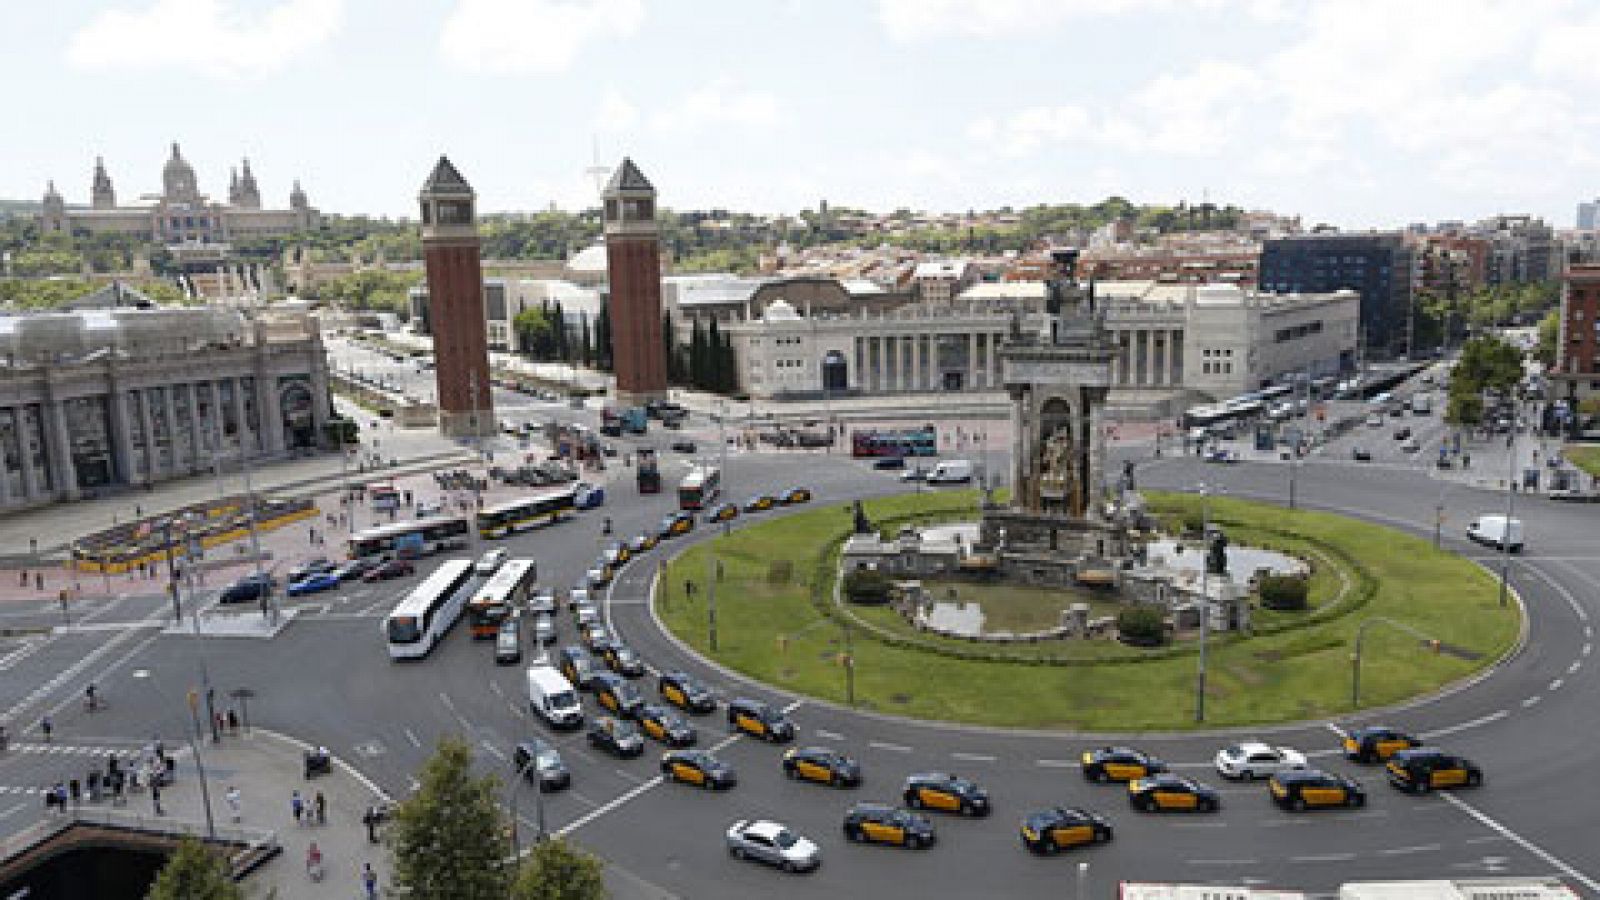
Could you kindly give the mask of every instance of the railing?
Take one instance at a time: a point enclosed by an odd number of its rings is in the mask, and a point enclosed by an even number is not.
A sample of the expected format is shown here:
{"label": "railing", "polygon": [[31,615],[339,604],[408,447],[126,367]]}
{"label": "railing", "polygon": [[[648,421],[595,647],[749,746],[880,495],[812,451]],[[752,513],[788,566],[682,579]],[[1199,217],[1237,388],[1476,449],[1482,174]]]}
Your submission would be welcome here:
{"label": "railing", "polygon": [[[0,866],[78,826],[123,830],[172,839],[192,838],[202,841],[208,841],[206,824],[167,816],[156,816],[123,808],[79,808],[70,815],[50,817],[0,840]],[[244,868],[255,854],[276,852],[280,845],[275,830],[236,825],[228,826],[218,824],[209,842],[233,845],[238,848],[230,854],[230,866],[236,869]]]}

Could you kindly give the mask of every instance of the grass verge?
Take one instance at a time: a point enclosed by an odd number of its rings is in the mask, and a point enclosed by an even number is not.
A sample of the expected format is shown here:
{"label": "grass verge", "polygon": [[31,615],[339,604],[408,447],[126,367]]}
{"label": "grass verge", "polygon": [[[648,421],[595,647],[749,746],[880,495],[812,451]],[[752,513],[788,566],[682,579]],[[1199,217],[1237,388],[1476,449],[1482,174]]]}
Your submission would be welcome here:
{"label": "grass verge", "polygon": [[1592,477],[1600,478],[1600,446],[1565,445],[1562,450],[1562,455],[1574,465],[1581,469]]}
{"label": "grass verge", "polygon": [[[1477,566],[1404,533],[1330,514],[1290,510],[1228,498],[1215,498],[1210,513],[1237,541],[1274,544],[1294,552],[1309,544],[1343,567],[1354,588],[1296,621],[1260,620],[1262,634],[1216,640],[1209,649],[1206,726],[1237,725],[1335,716],[1352,711],[1350,651],[1358,624],[1374,615],[1400,621],[1474,657],[1431,653],[1410,635],[1378,624],[1367,631],[1361,677],[1363,706],[1390,704],[1437,688],[1490,664],[1513,645],[1519,626],[1517,609],[1499,607],[1494,579]],[[828,609],[837,547],[852,523],[848,506],[831,506],[745,527],[729,536],[691,549],[671,563],[654,599],[665,625],[696,650],[745,674],[795,692],[845,702],[844,629]],[[1005,726],[1114,730],[1166,730],[1194,728],[1196,659],[1191,645],[1148,654],[1113,644],[1076,641],[1087,656],[1069,661],[968,659],[879,639],[860,628],[851,628],[857,706],[922,718]],[[865,504],[874,521],[921,514],[944,520],[976,517],[972,494],[901,495]],[[722,577],[716,586],[719,649],[708,653],[706,584],[720,562]],[[1156,511],[1178,511],[1197,498],[1151,496]]]}

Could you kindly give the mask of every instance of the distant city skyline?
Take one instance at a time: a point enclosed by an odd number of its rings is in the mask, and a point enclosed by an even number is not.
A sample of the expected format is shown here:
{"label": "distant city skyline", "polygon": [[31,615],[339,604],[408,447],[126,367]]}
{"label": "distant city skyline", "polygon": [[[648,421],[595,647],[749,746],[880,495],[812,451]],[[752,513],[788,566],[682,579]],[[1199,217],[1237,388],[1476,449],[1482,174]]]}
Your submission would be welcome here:
{"label": "distant city skyline", "polygon": [[230,167],[249,156],[266,203],[281,206],[297,177],[325,212],[415,218],[417,190],[440,153],[448,153],[478,192],[482,212],[593,207],[597,184],[587,168],[632,155],[660,189],[663,207],[791,214],[821,201],[882,212],[901,207],[938,212],[1101,200],[1114,193],[1141,204],[1225,202],[1360,229],[1528,211],[1564,228],[1600,183],[1600,115],[1586,100],[1600,78],[1590,50],[1600,44],[1600,8],[1574,0],[1423,0],[1402,4],[1357,0],[779,0],[762,3],[709,0],[680,8],[649,0],[453,0],[395,11],[377,0],[70,0],[55,5],[17,4],[0,11],[0,40],[15,70],[37,74],[7,100],[14,138],[0,147],[0,198],[37,202],[52,179],[69,204],[87,204],[97,155],[125,199],[159,191],[161,167],[174,140],[196,168],[202,193],[225,200]]}

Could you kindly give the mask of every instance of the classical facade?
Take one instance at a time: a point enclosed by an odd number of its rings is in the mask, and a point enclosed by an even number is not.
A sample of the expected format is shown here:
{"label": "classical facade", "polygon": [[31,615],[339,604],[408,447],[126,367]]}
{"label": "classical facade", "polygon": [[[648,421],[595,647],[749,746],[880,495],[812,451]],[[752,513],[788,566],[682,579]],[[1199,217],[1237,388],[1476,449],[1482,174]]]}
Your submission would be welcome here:
{"label": "classical facade", "polygon": [[180,309],[102,309],[0,318],[0,503],[0,510],[47,504],[106,487],[140,485],[209,471],[217,458],[272,457],[319,445],[330,410],[325,354],[316,324],[304,316],[248,318],[233,310],[204,307]]}
{"label": "classical facade", "polygon": [[655,189],[630,159],[625,157],[603,192],[603,216],[610,295],[609,300],[612,351],[618,403],[630,405],[667,397],[667,379],[665,351],[662,335],[661,268]]}
{"label": "classical facade", "polygon": [[102,160],[97,158],[91,182],[91,205],[68,206],[51,180],[45,193],[38,221],[44,233],[88,232],[131,235],[142,240],[171,244],[198,243],[226,243],[234,239],[294,233],[318,227],[321,215],[310,203],[296,180],[286,209],[264,209],[259,188],[247,158],[232,174],[227,203],[214,202],[200,191],[194,167],[183,158],[176,142],[162,173],[162,192],[158,195],[141,195],[135,202],[118,205],[115,188]]}
{"label": "classical facade", "polygon": [[489,369],[484,290],[479,237],[475,214],[475,192],[446,157],[442,155],[420,192],[422,236],[429,301],[428,324],[432,334],[436,362],[435,373],[440,432],[452,436],[493,434],[496,429]]}

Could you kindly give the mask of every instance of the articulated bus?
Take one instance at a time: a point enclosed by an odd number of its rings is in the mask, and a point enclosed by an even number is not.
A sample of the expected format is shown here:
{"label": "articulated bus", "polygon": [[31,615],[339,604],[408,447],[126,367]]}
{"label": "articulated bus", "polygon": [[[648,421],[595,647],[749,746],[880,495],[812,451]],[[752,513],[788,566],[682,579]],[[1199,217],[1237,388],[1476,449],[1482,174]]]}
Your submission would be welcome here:
{"label": "articulated bus", "polygon": [[678,493],[680,509],[687,510],[700,510],[710,504],[720,493],[720,470],[712,466],[699,466],[690,470],[680,483]]}
{"label": "articulated bus", "polygon": [[870,457],[924,457],[937,455],[937,433],[931,424],[923,427],[898,430],[857,430],[852,433],[852,456],[857,458]]}
{"label": "articulated bus", "polygon": [[459,517],[440,516],[412,521],[403,521],[367,529],[352,535],[348,541],[348,554],[350,559],[363,559],[379,557],[396,558],[413,558],[430,555],[464,546],[469,530],[468,521]]}
{"label": "articulated bus", "polygon": [[489,579],[476,590],[467,606],[468,618],[472,636],[475,640],[494,638],[500,626],[526,598],[533,586],[537,570],[535,562],[530,559],[510,559],[503,563]]}
{"label": "articulated bus", "polygon": [[466,588],[472,577],[473,564],[471,560],[453,559],[445,562],[397,604],[383,624],[391,659],[420,658],[426,656],[461,615],[467,594]]}
{"label": "articulated bus", "polygon": [[475,518],[479,533],[484,539],[504,537],[523,529],[561,521],[575,510],[576,486],[569,484],[532,493],[523,497],[499,503],[481,510]]}

